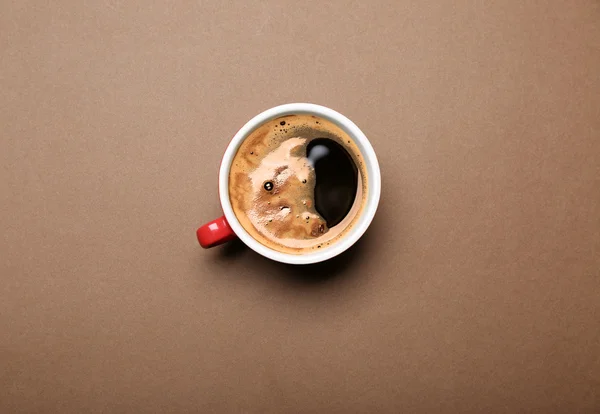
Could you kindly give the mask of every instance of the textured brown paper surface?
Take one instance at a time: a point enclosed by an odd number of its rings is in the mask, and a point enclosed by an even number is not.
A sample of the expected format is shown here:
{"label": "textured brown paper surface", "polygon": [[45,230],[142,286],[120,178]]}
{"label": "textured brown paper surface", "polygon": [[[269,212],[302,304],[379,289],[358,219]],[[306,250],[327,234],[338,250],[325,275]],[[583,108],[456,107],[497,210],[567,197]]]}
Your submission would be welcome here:
{"label": "textured brown paper surface", "polygon": [[[0,413],[143,413],[147,412],[310,413],[600,412],[600,5],[597,1],[375,1],[371,2],[63,1],[2,1],[0,5]],[[371,229],[355,248],[338,260],[311,268],[293,268],[268,261],[237,244],[202,252],[195,240],[195,227],[221,214],[217,192],[218,164],[230,138],[252,116],[273,105],[303,100],[329,106],[353,119],[369,137],[380,159],[383,183],[381,205]]]}

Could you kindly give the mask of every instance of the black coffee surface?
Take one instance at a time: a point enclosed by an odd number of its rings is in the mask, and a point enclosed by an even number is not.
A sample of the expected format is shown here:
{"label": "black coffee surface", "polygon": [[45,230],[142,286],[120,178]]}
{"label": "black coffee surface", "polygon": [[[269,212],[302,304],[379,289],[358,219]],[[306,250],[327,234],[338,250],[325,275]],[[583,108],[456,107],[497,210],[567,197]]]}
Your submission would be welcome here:
{"label": "black coffee surface", "polygon": [[329,229],[342,221],[350,211],[356,197],[358,186],[358,170],[353,160],[344,147],[331,139],[323,138],[315,138],[307,145],[307,158],[314,168],[316,175],[314,201],[316,210],[325,220]]}

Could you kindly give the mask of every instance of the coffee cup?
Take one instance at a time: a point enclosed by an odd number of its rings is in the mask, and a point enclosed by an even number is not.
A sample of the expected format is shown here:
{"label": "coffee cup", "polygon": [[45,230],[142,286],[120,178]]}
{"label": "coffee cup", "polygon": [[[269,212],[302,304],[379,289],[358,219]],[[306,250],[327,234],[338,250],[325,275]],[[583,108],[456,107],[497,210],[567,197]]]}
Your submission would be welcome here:
{"label": "coffee cup", "polygon": [[376,154],[364,133],[347,117],[327,107],[305,103],[291,103],[271,108],[259,114],[246,123],[235,135],[227,147],[221,163],[219,175],[219,196],[224,215],[200,227],[196,233],[201,247],[209,248],[238,238],[254,251],[272,260],[290,264],[309,264],[325,261],[340,254],[357,242],[371,224],[379,203],[381,188],[380,170]]}

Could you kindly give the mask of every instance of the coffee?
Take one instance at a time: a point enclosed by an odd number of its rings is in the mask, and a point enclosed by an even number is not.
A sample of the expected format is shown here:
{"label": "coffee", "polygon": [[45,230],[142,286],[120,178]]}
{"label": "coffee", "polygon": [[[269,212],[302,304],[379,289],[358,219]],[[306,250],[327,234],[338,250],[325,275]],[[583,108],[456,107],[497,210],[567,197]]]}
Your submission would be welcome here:
{"label": "coffee", "polygon": [[342,145],[333,140],[325,138],[318,138],[309,142],[306,151],[309,164],[313,167],[315,172],[314,195],[314,205],[316,210],[326,222],[327,226],[331,228],[340,223],[349,212],[355,200],[358,187],[358,170],[351,157]]}
{"label": "coffee", "polygon": [[235,214],[240,223],[249,234],[263,245],[280,252],[300,254],[326,248],[341,239],[353,226],[363,206],[367,192],[367,177],[360,151],[350,136],[335,124],[323,118],[310,115],[289,115],[272,120],[258,127],[244,140],[233,159],[229,177],[229,196]]}

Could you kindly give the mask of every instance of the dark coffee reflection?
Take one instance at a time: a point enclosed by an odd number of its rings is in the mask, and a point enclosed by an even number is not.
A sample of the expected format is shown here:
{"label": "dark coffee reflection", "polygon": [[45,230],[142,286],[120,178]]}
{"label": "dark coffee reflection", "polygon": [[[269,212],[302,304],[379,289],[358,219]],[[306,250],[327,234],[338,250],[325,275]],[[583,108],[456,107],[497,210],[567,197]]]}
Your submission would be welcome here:
{"label": "dark coffee reflection", "polygon": [[358,186],[358,170],[353,160],[344,147],[332,140],[324,138],[318,138],[311,141],[307,147],[307,157],[314,168],[316,176],[314,201],[316,210],[325,220],[329,228],[339,224],[349,212],[355,200]]}

